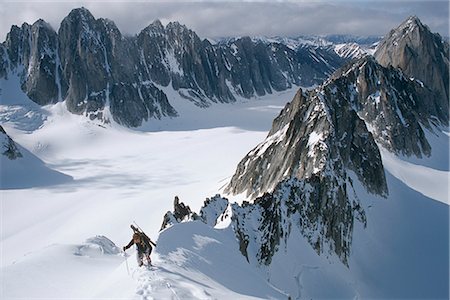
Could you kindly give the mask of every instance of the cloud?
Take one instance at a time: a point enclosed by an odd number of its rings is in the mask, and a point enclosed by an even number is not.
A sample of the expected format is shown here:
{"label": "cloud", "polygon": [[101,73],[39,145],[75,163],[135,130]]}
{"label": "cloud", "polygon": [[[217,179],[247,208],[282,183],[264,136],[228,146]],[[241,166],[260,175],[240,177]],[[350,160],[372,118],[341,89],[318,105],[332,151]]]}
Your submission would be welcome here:
{"label": "cloud", "polygon": [[0,40],[4,40],[12,24],[32,23],[39,18],[46,20],[57,30],[62,19],[74,8],[84,6],[90,10],[96,18],[102,17],[113,20],[124,34],[136,34],[157,18],[165,24],[171,21],[179,21],[195,31],[201,37],[214,37],[256,35],[275,36],[273,35],[294,36],[305,34],[329,34],[333,33],[363,35],[383,35],[400,23],[410,15],[416,15],[434,31],[445,36],[449,36],[448,5],[447,1],[424,1],[420,2],[390,1],[367,1],[351,2],[335,0],[331,2],[314,1],[300,2],[241,2],[237,1],[229,2],[186,2],[182,1],[172,2],[107,2],[103,1],[55,2],[4,2],[0,8]]}

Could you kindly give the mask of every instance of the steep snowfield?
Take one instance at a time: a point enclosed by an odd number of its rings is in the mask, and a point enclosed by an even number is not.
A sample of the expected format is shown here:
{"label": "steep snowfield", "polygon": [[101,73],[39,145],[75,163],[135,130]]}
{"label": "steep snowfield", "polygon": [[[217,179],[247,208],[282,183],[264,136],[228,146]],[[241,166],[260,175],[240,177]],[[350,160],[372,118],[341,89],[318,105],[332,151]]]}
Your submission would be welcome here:
{"label": "steep snowfield", "polygon": [[[67,113],[63,104],[40,108],[22,97],[3,99],[0,106],[0,122],[12,138],[46,163],[46,167],[71,176],[73,180],[56,185],[1,190],[1,299],[25,298],[66,299],[72,298],[171,299],[218,299],[287,298],[287,293],[294,298],[436,298],[448,296],[449,235],[448,217],[448,136],[445,132],[427,135],[433,148],[433,156],[423,159],[397,157],[383,153],[390,195],[387,199],[368,195],[355,178],[355,188],[367,215],[367,228],[355,223],[352,250],[348,268],[332,255],[319,257],[300,234],[292,234],[286,245],[281,245],[269,268],[250,265],[241,254],[227,220],[213,228],[199,222],[185,223],[168,228],[160,234],[152,259],[156,267],[149,270],[137,267],[133,250],[128,250],[129,258],[85,240],[98,235],[104,235],[121,248],[131,237],[130,225],[134,220],[156,241],[164,212],[172,209],[175,194],[197,212],[205,198],[217,193],[229,179],[240,159],[265,137],[273,119],[296,91],[292,90],[284,93],[229,105],[213,105],[205,110],[194,106],[179,98],[176,93],[169,93],[169,99],[182,117],[174,119],[152,120],[136,131],[110,124],[104,125]],[[16,182],[29,182],[25,176]]]}

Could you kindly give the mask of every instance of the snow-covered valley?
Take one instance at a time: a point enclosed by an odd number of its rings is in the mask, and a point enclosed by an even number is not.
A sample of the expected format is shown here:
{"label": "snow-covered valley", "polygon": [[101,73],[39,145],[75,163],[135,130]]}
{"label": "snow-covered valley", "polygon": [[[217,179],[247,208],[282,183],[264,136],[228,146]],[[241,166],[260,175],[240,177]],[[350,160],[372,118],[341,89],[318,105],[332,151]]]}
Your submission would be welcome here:
{"label": "snow-covered valley", "polygon": [[[2,299],[27,298],[31,297],[60,299],[79,298],[163,299],[256,298],[329,298],[338,295],[345,298],[410,297],[441,297],[448,287],[448,201],[448,158],[443,155],[448,149],[448,136],[443,133],[432,139],[433,156],[427,160],[408,160],[385,153],[384,158],[390,195],[387,199],[369,195],[362,186],[355,187],[367,215],[367,227],[355,226],[352,253],[348,268],[332,256],[318,256],[300,234],[294,234],[275,256],[270,267],[258,267],[248,263],[240,253],[234,234],[226,224],[213,228],[201,222],[191,222],[174,226],[158,234],[164,212],[173,209],[173,197],[177,195],[196,212],[205,199],[218,193],[230,178],[240,158],[265,137],[273,119],[286,102],[292,99],[295,89],[279,94],[201,109],[173,97],[172,101],[182,117],[175,119],[153,120],[135,131],[113,124],[106,125],[67,113],[62,104],[37,109],[23,99],[18,103],[1,106],[2,125],[13,139],[45,162],[47,167],[70,176],[72,180],[57,184],[50,182],[43,186],[1,190]],[[105,236],[120,247],[128,243],[132,232],[129,227],[135,220],[158,244],[152,256],[156,268],[149,270],[138,268],[131,250],[128,258],[88,239],[97,236]],[[424,167],[434,173],[433,180],[441,184],[431,187],[413,174],[420,174]],[[43,120],[43,124],[36,124],[36,130],[29,130],[34,120]],[[230,201],[243,201],[243,197],[231,197]],[[294,257],[286,257],[285,253],[299,253]],[[16,115],[28,110],[20,118]],[[22,120],[32,117],[28,123]]]}

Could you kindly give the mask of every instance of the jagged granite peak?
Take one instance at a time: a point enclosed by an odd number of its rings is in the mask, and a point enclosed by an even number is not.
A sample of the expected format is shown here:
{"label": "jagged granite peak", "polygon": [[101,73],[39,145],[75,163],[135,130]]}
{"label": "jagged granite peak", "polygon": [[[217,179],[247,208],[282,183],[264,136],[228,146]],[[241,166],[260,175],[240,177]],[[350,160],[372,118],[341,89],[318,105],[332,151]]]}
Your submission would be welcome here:
{"label": "jagged granite peak", "polygon": [[27,75],[25,79],[23,89],[27,91],[28,97],[40,105],[44,105],[59,102],[61,95],[60,82],[54,78],[59,78],[60,68],[59,63],[59,59],[57,51],[58,41],[57,34],[49,24],[40,19],[31,26],[31,42],[30,49],[31,51],[28,66]]}
{"label": "jagged granite peak", "polygon": [[144,32],[147,34],[160,35],[164,35],[165,33],[165,28],[164,26],[159,19],[158,19],[154,21],[142,30],[141,33]]}
{"label": "jagged granite peak", "polygon": [[154,28],[161,29],[159,30],[164,29],[164,27],[162,23],[159,19],[157,19],[153,21],[150,25],[151,26]]}
{"label": "jagged granite peak", "polygon": [[4,44],[7,55],[3,60],[4,70],[4,76],[6,77],[8,72],[17,69],[21,70],[20,78],[22,88],[32,100],[41,105],[58,102],[59,98],[59,88],[58,84],[54,79],[59,71],[57,48],[57,34],[50,25],[41,19],[31,25],[24,23],[20,28],[13,25]]}
{"label": "jagged granite peak", "polygon": [[32,24],[32,27],[43,27],[49,30],[54,31],[55,31],[51,25],[44,20],[40,18],[41,19],[39,19]]}
{"label": "jagged granite peak", "polygon": [[[259,243],[257,257],[259,262],[270,263],[270,259],[280,246],[288,233],[280,223],[287,218],[280,215],[299,215],[300,231],[318,253],[333,251],[346,265],[351,248],[351,239],[354,221],[359,220],[365,224],[365,214],[352,190],[354,179],[358,179],[369,192],[386,197],[388,191],[381,156],[376,142],[391,151],[407,155],[429,155],[431,150],[422,128],[432,128],[437,119],[427,107],[432,99],[431,91],[416,81],[405,77],[401,70],[390,67],[386,68],[377,63],[373,57],[367,56],[341,69],[322,85],[310,91],[298,91],[292,102],[288,103],[275,120],[266,140],[250,151],[239,164],[235,173],[226,189],[228,193],[235,194],[244,192],[256,199],[253,204],[243,205],[244,213],[236,221],[235,228],[241,251],[246,257],[250,257],[246,249],[255,249],[251,236],[261,236],[262,232],[268,234],[262,240],[271,242]],[[248,225],[256,217],[251,214],[262,215],[260,225],[250,234]]]}
{"label": "jagged granite peak", "polygon": [[[291,103],[286,106],[275,120],[266,140],[250,151],[240,163],[226,190],[228,193],[236,194],[245,192],[249,195],[258,196],[270,191],[281,181],[292,177],[302,179],[323,171],[327,160],[339,158],[343,166],[355,172],[369,191],[379,194],[385,194],[386,190],[384,173],[378,148],[375,142],[392,152],[409,156],[430,156],[431,148],[425,136],[424,129],[439,125],[439,100],[433,92],[415,80],[405,77],[401,70],[390,67],[386,68],[377,63],[373,57],[367,56],[339,70],[321,86],[309,92],[299,90]],[[336,152],[340,153],[339,157],[328,156]]]}
{"label": "jagged granite peak", "polygon": [[287,89],[295,85],[310,85],[319,83],[345,62],[332,51],[318,48],[293,50],[282,44],[254,42],[249,38],[234,39],[233,43],[213,45],[206,40],[201,40],[195,32],[177,22],[170,23],[165,27],[157,20],[135,36],[124,37],[114,23],[107,19],[96,19],[85,7],[72,10],[62,21],[57,34],[42,21],[38,21],[35,30],[32,25],[13,26],[5,42],[0,45],[0,76],[7,78],[10,72],[20,75],[23,90],[35,103],[46,104],[64,100],[70,112],[107,122],[112,119],[121,124],[133,127],[139,126],[150,118],[160,118],[164,116],[178,116],[166,95],[158,86],[169,87],[177,92],[183,97],[201,107],[206,107],[215,102],[234,102],[237,95],[247,98]]}
{"label": "jagged granite peak", "polygon": [[173,21],[175,22],[169,22],[166,26],[166,31],[175,35],[182,35],[186,34],[198,37],[195,32],[189,29],[183,24],[182,24],[177,21]]}
{"label": "jagged granite peak", "polygon": [[92,15],[87,13],[83,8],[70,14],[61,24],[59,35],[61,59],[63,77],[67,83],[68,88],[65,99],[69,110],[75,113],[84,113],[92,119],[96,118],[108,121],[108,114],[111,114],[115,121],[125,125],[135,127],[140,125],[151,117],[159,118],[163,115],[175,116],[176,112],[168,102],[166,95],[152,83],[144,78],[140,78],[136,70],[140,69],[137,52],[133,44],[124,38],[113,22],[103,19],[95,20]]}
{"label": "jagged granite peak", "polygon": [[63,19],[58,33],[59,39],[59,52],[61,56],[62,75],[66,82],[68,88],[65,94],[65,99],[69,111],[80,114],[84,112],[94,112],[103,107],[106,101],[106,94],[109,97],[110,90],[106,91],[106,88],[111,70],[108,54],[105,43],[109,37],[103,29],[88,10],[84,8],[79,8],[71,11],[67,17]]}
{"label": "jagged granite peak", "polygon": [[370,192],[386,195],[387,189],[380,154],[372,135],[368,130],[364,122],[353,109],[350,101],[341,101],[329,85],[325,85],[308,92],[298,91],[291,103],[287,104],[278,117],[274,120],[272,128],[265,141],[249,152],[239,165],[226,190],[230,193],[235,194],[246,192],[248,196],[258,196],[273,190],[280,181],[291,178],[304,179],[318,174],[323,177],[333,174],[340,168],[346,168],[353,171]]}
{"label": "jagged granite peak", "polygon": [[[287,222],[298,227],[301,233],[318,253],[334,253],[347,265],[350,252],[354,220],[365,222],[365,213],[355,195],[353,188],[353,179],[359,180],[369,192],[385,197],[388,192],[383,165],[378,147],[365,122],[354,109],[351,101],[342,97],[338,90],[344,88],[331,81],[311,91],[299,90],[291,103],[287,105],[273,122],[273,126],[265,141],[249,152],[239,164],[225,192],[235,194],[246,192],[248,196],[256,197],[252,204],[242,206],[243,211],[238,218],[238,209],[234,215],[236,235],[240,241],[241,252],[250,260],[247,249],[258,249],[256,257],[260,263],[270,264],[271,258],[282,243],[289,236],[291,227],[283,225]],[[260,236],[263,232],[262,241],[253,246],[252,236]],[[249,226],[256,217],[252,214],[260,215],[260,221],[256,227]]]}
{"label": "jagged granite peak", "polygon": [[84,7],[79,7],[81,8],[76,8],[71,10],[67,17],[66,16],[65,20],[69,20],[72,22],[76,22],[87,23],[87,25],[95,21],[94,17],[88,9]]}
{"label": "jagged granite peak", "polygon": [[414,155],[418,157],[431,155],[431,148],[425,136],[423,128],[433,129],[431,127],[440,125],[440,98],[432,91],[416,80],[405,77],[402,71],[391,66],[386,68],[377,63],[373,57],[367,56],[350,66],[342,68],[332,76],[329,83],[334,83],[339,87],[347,87],[346,89],[338,88],[337,92],[341,97],[350,101],[360,117],[366,122],[377,142],[385,148],[392,152],[408,156]]}
{"label": "jagged granite peak", "polygon": [[30,30],[31,26],[27,23],[23,23],[21,27],[14,25],[11,27],[10,31],[7,35],[6,40],[4,44],[7,50],[8,56],[8,60],[11,64],[10,68],[16,67],[20,64],[28,65],[28,61],[30,53],[30,47],[29,43],[30,35]]}
{"label": "jagged granite peak", "polygon": [[444,125],[448,125],[449,119],[449,43],[444,41],[439,34],[433,34],[427,26],[421,23],[418,17],[411,16],[395,29],[394,29],[380,42],[374,55],[378,62],[384,66],[391,66],[399,68],[403,71],[406,76],[419,80],[436,93],[437,103],[436,116]]}

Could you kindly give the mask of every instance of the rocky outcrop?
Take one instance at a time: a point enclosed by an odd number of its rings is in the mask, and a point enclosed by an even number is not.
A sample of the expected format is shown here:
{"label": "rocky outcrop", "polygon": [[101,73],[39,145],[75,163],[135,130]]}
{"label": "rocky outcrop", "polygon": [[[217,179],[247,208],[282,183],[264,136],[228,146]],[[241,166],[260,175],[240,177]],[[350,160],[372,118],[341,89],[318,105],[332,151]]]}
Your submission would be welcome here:
{"label": "rocky outcrop", "polygon": [[234,102],[236,94],[247,98],[287,89],[295,85],[307,85],[318,84],[345,62],[332,51],[318,47],[294,50],[280,43],[268,43],[256,42],[244,37],[215,45],[199,38],[196,33],[177,22],[169,23],[165,28],[159,21],[155,21],[135,36],[124,37],[114,23],[106,19],[95,19],[86,8],[73,9],[63,20],[57,34],[45,21],[40,20],[31,25],[24,23],[21,27],[13,26],[0,50],[0,76],[7,78],[9,73],[18,74],[21,78],[23,91],[35,102],[43,105],[65,100],[69,111],[106,122],[112,119],[121,124],[133,127],[139,126],[150,118],[160,118],[164,116],[178,116],[163,89],[168,88],[176,91],[183,97],[201,107],[207,107],[213,102]]}
{"label": "rocky outcrop", "polygon": [[17,143],[7,134],[2,126],[0,126],[0,189],[4,190],[11,189],[22,189],[49,186],[68,183],[74,179],[72,177],[49,168],[44,162]]}
{"label": "rocky outcrop", "polygon": [[236,172],[227,188],[227,192],[234,194],[246,191],[247,195],[258,196],[273,190],[280,181],[293,177],[300,180],[318,174],[337,174],[341,168],[353,170],[369,190],[374,193],[385,194],[387,190],[380,155],[372,135],[368,130],[364,122],[353,108],[349,97],[347,100],[341,98],[342,94],[338,92],[340,88],[331,81],[310,92],[298,91],[293,101],[286,106],[275,120],[266,140],[251,151],[247,155],[238,165]]}
{"label": "rocky outcrop", "polygon": [[169,211],[164,215],[163,222],[160,229],[161,230],[182,222],[199,219],[197,214],[192,212],[189,206],[187,206],[182,202],[180,202],[178,196],[175,196],[174,201],[174,208],[173,212]]}
{"label": "rocky outcrop", "polygon": [[339,70],[321,86],[310,92],[299,91],[292,102],[286,106],[275,120],[266,140],[249,152],[239,164],[226,191],[233,194],[245,192],[249,195],[258,196],[273,189],[282,180],[294,177],[300,179],[307,178],[316,173],[325,172],[326,161],[339,159],[342,166],[353,171],[371,192],[382,194],[386,192],[382,163],[375,141],[392,152],[405,155],[426,156],[430,155],[431,149],[422,128],[430,128],[439,117],[431,113],[427,107],[438,101],[433,92],[416,81],[405,77],[401,71],[392,67],[386,68],[379,65],[371,56],[367,56]]}
{"label": "rocky outcrop", "polygon": [[[348,181],[348,186],[337,188],[337,182],[326,185],[317,175],[310,179],[301,181],[294,179],[280,183],[274,193],[268,193],[255,199],[253,203],[245,202],[241,205],[235,203],[230,204],[227,199],[217,195],[205,201],[200,211],[200,216],[194,213],[179,222],[168,223],[164,220],[161,230],[182,222],[195,221],[200,221],[212,227],[221,222],[227,223],[236,236],[237,246],[251,264],[270,264],[273,256],[287,241],[293,229],[297,228],[319,254],[338,255],[344,264],[348,264],[354,220],[360,221],[366,226],[366,219],[364,211],[359,204],[359,200],[355,198],[354,193],[348,194],[352,201],[347,201],[347,187],[350,192],[352,188],[352,180]],[[176,211],[165,214],[173,216]]]}
{"label": "rocky outcrop", "polygon": [[164,216],[162,225],[160,229],[161,230],[182,222],[198,220],[203,222],[213,227],[216,225],[220,218],[223,220],[225,211],[229,205],[228,200],[223,198],[219,195],[215,195],[214,197],[208,198],[205,200],[203,205],[200,210],[199,214],[191,211],[191,209],[182,202],[180,202],[178,197],[176,196],[174,200],[174,211],[168,211]]}
{"label": "rocky outcrop", "polygon": [[2,155],[6,156],[9,160],[14,160],[22,157],[23,155],[22,154],[15,143],[7,134],[2,126],[0,126],[0,135],[2,147]]}
{"label": "rocky outcrop", "polygon": [[445,125],[448,125],[449,119],[449,44],[442,39],[440,35],[432,33],[429,28],[425,25],[415,16],[411,16],[398,27],[390,32],[380,43],[374,55],[378,62],[385,67],[390,66],[400,68],[407,77],[415,79],[421,82],[435,93],[432,98],[427,104],[427,113],[437,117],[439,121]]}

